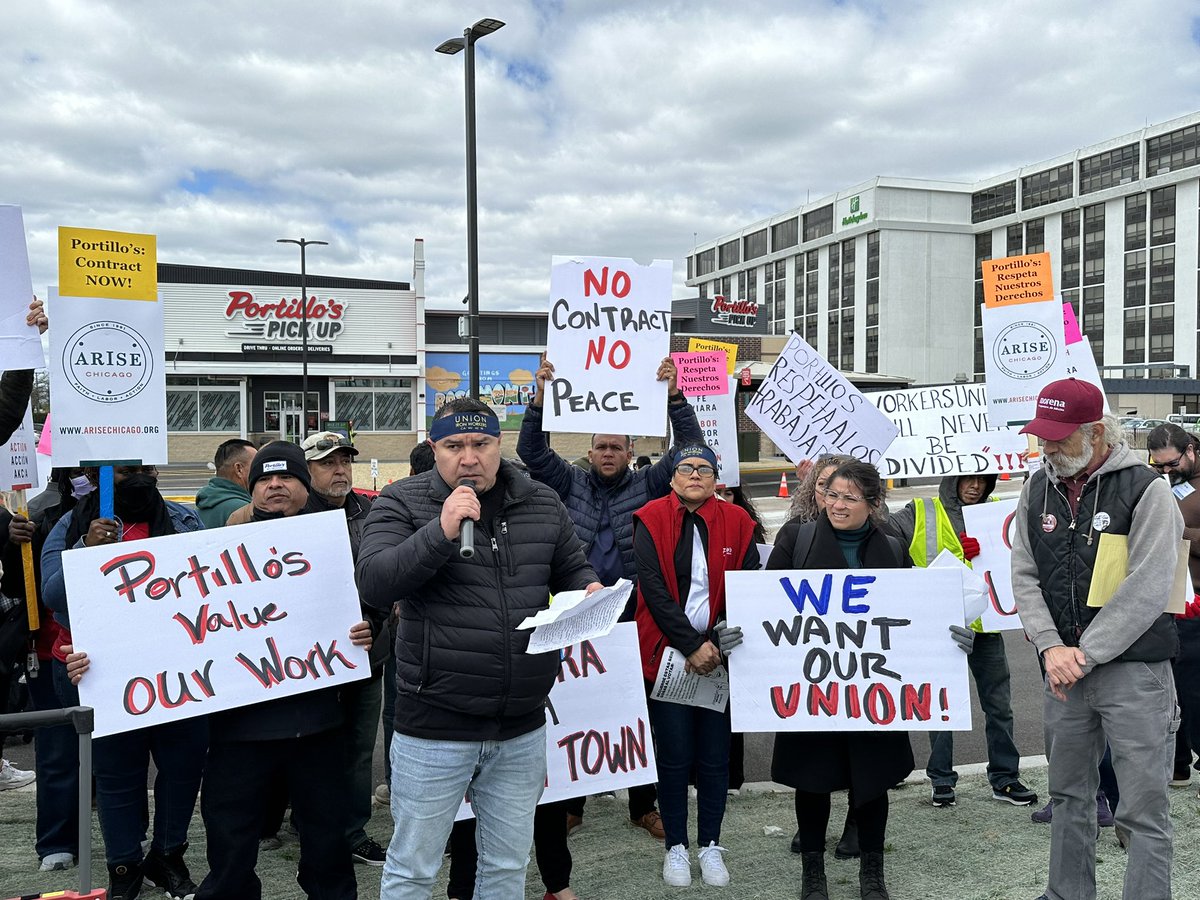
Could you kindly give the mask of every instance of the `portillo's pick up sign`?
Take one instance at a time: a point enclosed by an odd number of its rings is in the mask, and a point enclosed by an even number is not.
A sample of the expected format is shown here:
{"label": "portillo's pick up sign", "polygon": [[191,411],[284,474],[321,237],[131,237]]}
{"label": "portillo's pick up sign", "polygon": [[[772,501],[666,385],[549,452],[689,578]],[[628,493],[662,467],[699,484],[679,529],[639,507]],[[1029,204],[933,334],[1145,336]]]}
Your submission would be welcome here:
{"label": "portillo's pick up sign", "polygon": [[335,341],[343,332],[345,327],[344,317],[348,306],[347,301],[309,296],[306,310],[298,297],[262,298],[247,290],[231,290],[224,314],[227,321],[232,327],[226,331],[227,336],[247,338],[253,342],[250,346],[243,345],[243,350],[272,350],[280,342],[302,342],[304,335],[304,320],[307,315],[308,340],[319,342]]}

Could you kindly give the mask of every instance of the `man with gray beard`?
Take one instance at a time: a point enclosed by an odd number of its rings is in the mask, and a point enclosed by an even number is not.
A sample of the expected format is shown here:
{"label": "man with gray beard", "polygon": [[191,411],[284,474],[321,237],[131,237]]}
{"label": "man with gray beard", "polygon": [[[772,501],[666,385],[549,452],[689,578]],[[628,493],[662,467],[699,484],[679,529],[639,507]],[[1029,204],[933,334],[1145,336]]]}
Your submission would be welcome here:
{"label": "man with gray beard", "polygon": [[[1025,485],[1016,511],[1012,555],[1012,586],[1024,629],[1042,657],[1046,676],[1044,716],[1049,745],[1049,791],[1054,808],[1047,889],[1040,900],[1094,900],[1097,768],[1107,740],[1122,793],[1116,823],[1130,834],[1123,897],[1127,900],[1169,900],[1171,893],[1172,834],[1167,793],[1178,716],[1171,662],[1178,645],[1174,623],[1164,610],[1173,582],[1184,523],[1167,483],[1136,457],[1122,438],[1119,422],[1104,412],[1104,396],[1097,386],[1071,378],[1048,384],[1038,396],[1036,417],[1022,430],[1041,439],[1044,465]],[[1088,605],[1093,572],[1111,543],[1105,536],[1123,537],[1128,549],[1126,575],[1103,606]]]}

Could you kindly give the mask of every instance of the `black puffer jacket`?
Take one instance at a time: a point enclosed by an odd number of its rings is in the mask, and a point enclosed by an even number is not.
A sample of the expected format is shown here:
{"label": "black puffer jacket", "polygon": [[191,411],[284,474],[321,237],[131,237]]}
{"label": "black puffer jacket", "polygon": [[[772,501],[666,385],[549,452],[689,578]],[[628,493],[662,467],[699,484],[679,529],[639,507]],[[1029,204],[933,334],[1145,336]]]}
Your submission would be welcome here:
{"label": "black puffer jacket", "polygon": [[0,443],[6,443],[20,426],[30,399],[34,383],[34,370],[6,370],[0,378]]}
{"label": "black puffer jacket", "polygon": [[441,506],[452,490],[435,470],[391,484],[379,496],[368,515],[355,572],[363,601],[384,610],[401,603],[396,643],[398,693],[395,716],[395,730],[409,736],[445,740],[505,740],[528,732],[544,723],[544,702],[559,668],[558,653],[525,654],[530,632],[514,630],[524,618],[547,607],[550,593],[583,588],[595,579],[565,508],[550,489],[525,477],[510,463],[502,461],[498,476],[505,495],[499,515],[476,524],[474,558],[461,559],[457,542],[446,539],[440,524]]}

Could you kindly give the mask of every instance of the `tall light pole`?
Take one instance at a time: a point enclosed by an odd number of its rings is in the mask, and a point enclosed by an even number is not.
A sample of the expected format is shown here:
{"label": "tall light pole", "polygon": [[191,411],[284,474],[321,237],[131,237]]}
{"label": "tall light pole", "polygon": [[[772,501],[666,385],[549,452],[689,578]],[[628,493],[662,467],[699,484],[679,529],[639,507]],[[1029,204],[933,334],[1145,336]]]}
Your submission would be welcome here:
{"label": "tall light pole", "polygon": [[312,245],[329,245],[325,241],[301,239],[277,239],[277,243],[288,243],[297,245],[300,249],[300,287],[302,334],[302,392],[300,437],[302,441],[308,436],[307,423],[308,351],[307,310],[309,300],[307,296],[306,273],[306,247]]}
{"label": "tall light pole", "polygon": [[475,111],[475,82],[474,45],[477,40],[502,28],[505,23],[494,18],[484,18],[464,30],[463,37],[445,40],[435,51],[451,56],[465,49],[466,180],[467,184],[467,235],[469,388],[471,396],[479,398],[479,340],[478,233],[477,217],[478,211]]}

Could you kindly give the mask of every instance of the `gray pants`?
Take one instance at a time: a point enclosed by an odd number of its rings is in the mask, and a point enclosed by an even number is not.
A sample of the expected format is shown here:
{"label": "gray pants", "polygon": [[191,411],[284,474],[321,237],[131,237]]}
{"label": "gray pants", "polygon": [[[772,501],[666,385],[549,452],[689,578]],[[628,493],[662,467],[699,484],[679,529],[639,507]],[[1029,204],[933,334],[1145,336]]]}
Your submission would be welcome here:
{"label": "gray pants", "polygon": [[1123,896],[1126,900],[1171,900],[1172,828],[1169,817],[1168,784],[1178,721],[1175,688],[1169,660],[1150,663],[1116,661],[1098,666],[1071,688],[1064,703],[1045,691],[1044,714],[1047,731],[1053,737],[1049,768],[1049,792],[1054,805],[1047,896],[1050,900],[1095,900],[1095,868],[1097,767],[1108,741],[1121,793],[1117,824],[1130,832]]}

